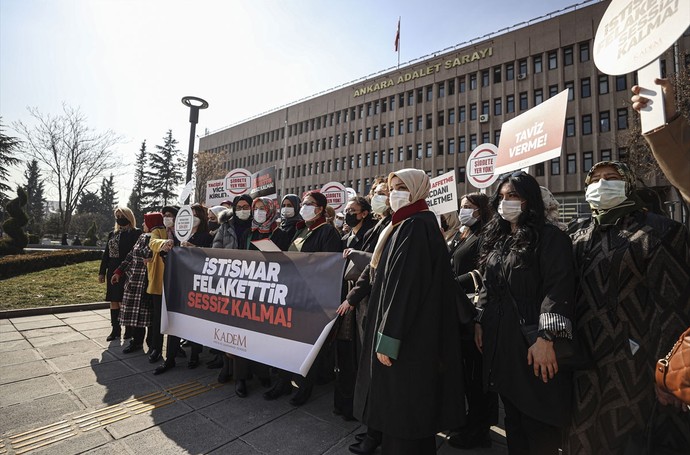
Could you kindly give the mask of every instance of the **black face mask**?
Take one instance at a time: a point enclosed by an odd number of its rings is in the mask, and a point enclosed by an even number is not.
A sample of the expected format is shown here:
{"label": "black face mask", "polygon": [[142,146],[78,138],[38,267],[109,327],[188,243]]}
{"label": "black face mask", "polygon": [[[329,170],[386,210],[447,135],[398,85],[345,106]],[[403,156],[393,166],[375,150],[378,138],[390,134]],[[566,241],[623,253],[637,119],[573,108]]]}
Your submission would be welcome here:
{"label": "black face mask", "polygon": [[357,226],[361,220],[357,220],[357,214],[346,214],[345,218],[345,222],[351,227],[353,228]]}
{"label": "black face mask", "polygon": [[208,229],[212,231],[216,230],[219,228],[220,224],[217,222],[208,221]]}
{"label": "black face mask", "polygon": [[116,218],[116,221],[119,226],[126,226],[130,224],[129,220],[126,218]]}

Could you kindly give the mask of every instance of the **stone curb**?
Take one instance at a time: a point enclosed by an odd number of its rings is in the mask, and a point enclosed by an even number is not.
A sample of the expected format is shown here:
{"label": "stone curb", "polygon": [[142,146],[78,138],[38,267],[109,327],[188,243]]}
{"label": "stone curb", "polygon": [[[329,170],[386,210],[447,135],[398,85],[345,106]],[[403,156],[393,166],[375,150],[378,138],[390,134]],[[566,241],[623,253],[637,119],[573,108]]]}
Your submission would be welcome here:
{"label": "stone curb", "polygon": [[0,319],[4,319],[51,314],[63,313],[79,311],[105,309],[109,308],[109,302],[95,302],[91,303],[77,304],[29,308],[25,309],[7,310],[0,310]]}

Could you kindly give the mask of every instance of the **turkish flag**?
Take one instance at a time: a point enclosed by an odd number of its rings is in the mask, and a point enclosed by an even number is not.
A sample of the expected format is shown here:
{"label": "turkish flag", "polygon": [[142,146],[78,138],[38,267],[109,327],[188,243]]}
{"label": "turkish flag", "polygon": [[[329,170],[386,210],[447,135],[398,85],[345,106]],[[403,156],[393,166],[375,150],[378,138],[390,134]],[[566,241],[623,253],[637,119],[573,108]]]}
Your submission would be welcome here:
{"label": "turkish flag", "polygon": [[396,35],[394,43],[396,53],[398,50],[399,52],[400,38],[400,18],[399,18]]}

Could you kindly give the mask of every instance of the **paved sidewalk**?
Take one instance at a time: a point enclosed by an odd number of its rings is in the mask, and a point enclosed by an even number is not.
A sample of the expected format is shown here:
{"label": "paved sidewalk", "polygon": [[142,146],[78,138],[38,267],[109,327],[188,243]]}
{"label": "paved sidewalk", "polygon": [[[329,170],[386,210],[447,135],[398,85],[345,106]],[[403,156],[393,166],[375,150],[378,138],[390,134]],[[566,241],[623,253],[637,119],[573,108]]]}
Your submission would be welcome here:
{"label": "paved sidewalk", "polygon": [[[110,329],[108,309],[42,315],[0,320],[0,454],[42,453],[49,454],[147,454],[203,453],[247,455],[268,454],[313,454],[346,455],[355,433],[364,431],[358,422],[347,422],[332,414],[332,385],[317,387],[310,401],[299,409],[290,405],[287,398],[269,402],[262,398],[263,389],[256,380],[248,382],[249,396],[243,399],[235,397],[233,381],[223,385],[216,382],[218,370],[207,369],[204,363],[212,357],[204,351],[200,368],[189,370],[184,359],[172,370],[156,377],[152,373],[153,367],[144,353],[122,354],[123,342],[105,342]],[[438,437],[438,454],[506,454],[505,441],[498,433],[492,433],[496,442],[491,449],[463,451],[450,448],[442,437]]]}

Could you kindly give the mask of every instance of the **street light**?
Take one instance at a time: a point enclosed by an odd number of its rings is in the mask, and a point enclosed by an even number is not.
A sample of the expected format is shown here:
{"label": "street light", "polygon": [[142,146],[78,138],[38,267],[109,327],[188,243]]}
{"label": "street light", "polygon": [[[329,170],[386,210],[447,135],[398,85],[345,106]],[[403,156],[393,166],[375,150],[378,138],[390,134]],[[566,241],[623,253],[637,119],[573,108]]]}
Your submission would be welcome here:
{"label": "street light", "polygon": [[209,106],[208,102],[200,98],[191,96],[184,96],[181,101],[184,105],[190,107],[190,114],[189,121],[191,125],[190,130],[187,167],[187,170],[185,183],[189,183],[192,177],[193,152],[194,148],[196,123],[198,123],[199,114],[199,110],[208,108]]}

